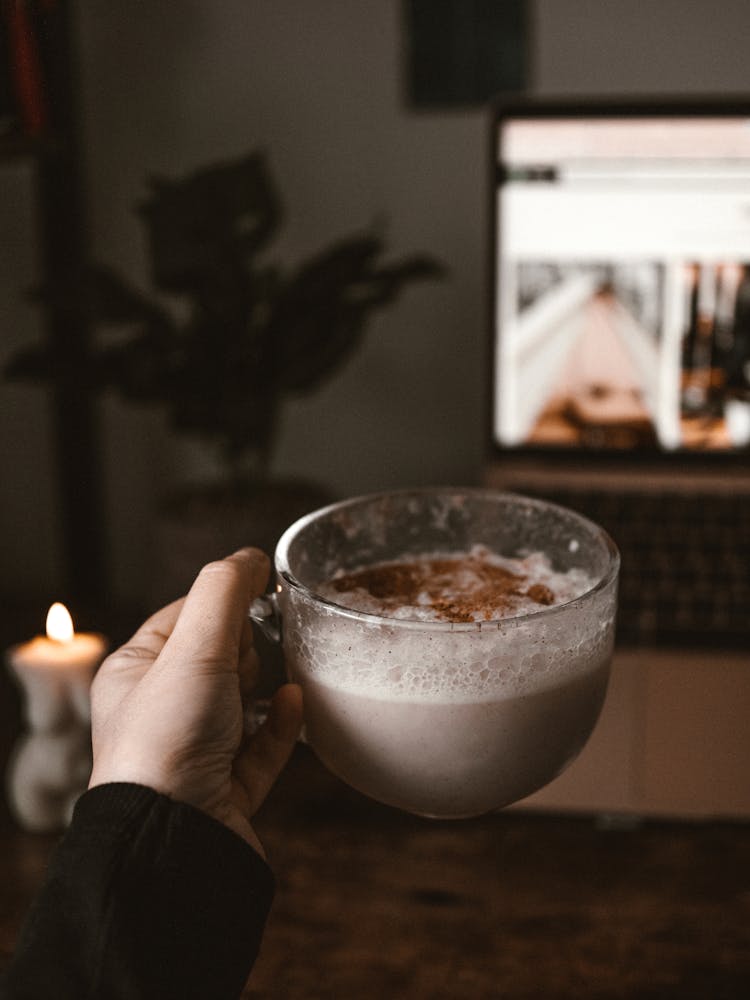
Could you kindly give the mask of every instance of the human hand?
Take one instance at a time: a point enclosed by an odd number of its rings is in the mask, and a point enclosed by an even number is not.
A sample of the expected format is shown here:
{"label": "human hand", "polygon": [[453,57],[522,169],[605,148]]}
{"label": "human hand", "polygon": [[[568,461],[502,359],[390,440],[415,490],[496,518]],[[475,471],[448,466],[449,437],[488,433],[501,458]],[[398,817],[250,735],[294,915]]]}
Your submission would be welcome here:
{"label": "human hand", "polygon": [[296,685],[286,684],[275,693],[266,722],[250,739],[243,739],[243,701],[251,696],[257,678],[258,662],[247,612],[251,601],[263,592],[269,573],[269,559],[257,549],[243,549],[228,558],[204,566],[187,596],[154,614],[125,645],[110,655],[102,664],[92,686],[93,768],[89,787],[111,782],[139,783],[204,811],[228,826],[260,852],[264,853],[250,822],[290,756],[302,723],[301,691]]}

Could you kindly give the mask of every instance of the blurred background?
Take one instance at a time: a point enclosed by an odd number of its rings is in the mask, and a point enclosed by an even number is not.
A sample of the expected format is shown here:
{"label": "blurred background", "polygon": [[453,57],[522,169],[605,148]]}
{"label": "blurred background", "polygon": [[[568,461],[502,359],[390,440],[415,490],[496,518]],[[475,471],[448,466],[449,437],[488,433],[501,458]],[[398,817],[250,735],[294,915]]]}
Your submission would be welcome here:
{"label": "blurred background", "polygon": [[[410,90],[410,7],[399,0],[227,0],[223,1],[70,3],[72,96],[87,252],[148,294],[153,293],[144,228],[135,210],[145,200],[149,176],[180,177],[212,163],[264,151],[283,205],[283,223],[266,256],[290,269],[347,234],[379,226],[388,260],[428,253],[445,266],[442,279],[413,282],[368,321],[363,342],[342,367],[311,394],[288,397],[281,408],[270,473],[275,477],[299,479],[333,496],[428,483],[472,484],[482,477],[487,431],[487,114],[476,95],[419,103]],[[95,482],[80,486],[79,506],[94,513],[90,528],[98,554],[70,535],[71,483],[61,502],[59,419],[47,384],[0,381],[0,585],[8,598],[63,597],[78,587],[84,599],[95,592],[120,606],[139,610],[152,600],[156,511],[173,489],[202,472],[211,456],[170,430],[162,407],[133,405],[110,391],[92,402]],[[519,50],[507,84],[530,94],[734,93],[746,91],[750,6],[743,0],[663,0],[646,6],[625,0],[527,0],[515,21]],[[33,156],[12,155],[0,163],[0,363],[44,336],[45,309],[28,296],[43,272],[39,193]],[[102,560],[93,574],[76,572],[77,546],[82,560]]]}
{"label": "blurred background", "polygon": [[[479,484],[487,474],[489,430],[488,259],[490,214],[488,95],[499,91],[540,96],[748,95],[748,0],[283,0],[8,0],[0,5],[4,52],[22,53],[23,116],[17,116],[9,65],[0,66],[0,282],[0,638],[4,650],[41,632],[46,607],[62,599],[80,630],[100,631],[119,644],[150,610],[184,589],[204,560],[247,542],[265,545],[296,516],[329,499],[394,487]],[[745,823],[643,823],[643,815],[747,818],[747,652],[645,656],[637,646],[620,655],[600,726],[584,756],[530,805],[470,822],[435,825],[367,800],[336,781],[300,746],[259,823],[260,838],[271,846],[280,889],[267,943],[247,996],[381,996],[744,998],[748,993],[748,842]],[[0,795],[0,967],[9,961],[22,917],[44,874],[53,837],[23,833]],[[183,423],[204,424],[224,409],[240,443],[245,430],[267,460],[236,473],[202,437],[175,431],[175,386],[161,402],[160,337],[183,330],[201,335],[185,384]],[[7,670],[0,672],[0,765],[22,727],[22,693]],[[196,392],[221,354],[237,391],[230,399]],[[271,270],[311,280],[288,284],[284,323],[267,306]],[[226,236],[230,245],[257,242],[250,287],[236,259],[213,253]],[[303,351],[263,352],[291,330],[312,332]],[[31,42],[55,84],[38,105]],[[232,366],[233,341],[245,343],[244,294],[249,325],[265,331]],[[105,342],[114,352],[92,383],[91,350]],[[104,299],[88,282],[92,262],[110,277]],[[22,358],[42,379],[6,377]],[[209,241],[222,204],[230,222]],[[115,390],[121,374],[132,375],[129,395]],[[224,277],[233,309],[221,307]]]}

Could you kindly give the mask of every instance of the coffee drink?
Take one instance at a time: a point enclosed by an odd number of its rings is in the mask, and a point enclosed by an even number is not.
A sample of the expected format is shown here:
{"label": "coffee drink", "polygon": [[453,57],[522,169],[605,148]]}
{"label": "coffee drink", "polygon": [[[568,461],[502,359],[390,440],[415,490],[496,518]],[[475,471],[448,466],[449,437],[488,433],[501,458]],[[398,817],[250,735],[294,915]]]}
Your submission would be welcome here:
{"label": "coffee drink", "polygon": [[[605,697],[612,649],[617,566],[616,550],[598,528],[573,513],[521,498],[470,491],[458,523],[444,516],[445,531],[422,530],[425,519],[435,521],[435,507],[410,498],[383,536],[376,509],[360,499],[361,509],[329,510],[291,528],[277,550],[284,651],[289,676],[303,685],[307,739],[325,765],[354,788],[385,803],[432,817],[464,817],[486,813],[532,793],[559,773],[582,748],[595,723]],[[486,530],[472,531],[472,519],[481,514],[530,522],[529,503],[536,528],[523,543],[504,553]],[[419,539],[442,540],[463,543],[418,549]],[[507,538],[524,540],[524,531],[508,525]],[[324,519],[339,517],[333,535]],[[543,549],[545,518],[550,551]],[[376,553],[390,558],[362,559]]]}

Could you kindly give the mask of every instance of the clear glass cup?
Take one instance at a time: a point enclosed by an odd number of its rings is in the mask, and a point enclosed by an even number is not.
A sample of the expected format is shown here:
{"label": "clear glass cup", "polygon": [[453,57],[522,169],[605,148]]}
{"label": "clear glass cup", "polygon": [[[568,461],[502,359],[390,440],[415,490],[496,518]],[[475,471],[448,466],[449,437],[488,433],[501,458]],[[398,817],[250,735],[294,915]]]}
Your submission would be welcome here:
{"label": "clear glass cup", "polygon": [[[439,818],[469,817],[493,811],[530,794],[558,775],[581,750],[593,729],[606,694],[614,636],[619,554],[610,537],[589,519],[554,504],[490,490],[445,488],[389,492],[346,500],[307,515],[287,529],[276,548],[277,594],[255,606],[250,615],[282,641],[287,673],[304,691],[306,738],[326,767],[354,788],[382,802],[421,815]],[[592,583],[577,599],[519,616],[479,622],[420,621],[352,611],[321,596],[317,589],[338,571],[350,572],[374,563],[407,559],[427,553],[465,552],[477,544],[507,558],[543,551],[556,571],[583,569]]]}

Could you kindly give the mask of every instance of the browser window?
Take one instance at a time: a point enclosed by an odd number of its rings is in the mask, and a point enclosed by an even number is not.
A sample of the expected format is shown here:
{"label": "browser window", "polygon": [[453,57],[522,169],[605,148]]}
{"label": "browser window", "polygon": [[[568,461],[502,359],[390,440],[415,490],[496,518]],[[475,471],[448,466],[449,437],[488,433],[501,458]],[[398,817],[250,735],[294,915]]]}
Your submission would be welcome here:
{"label": "browser window", "polygon": [[496,132],[495,383],[493,422],[495,442],[501,446],[617,451],[737,451],[750,446],[750,119],[743,115],[504,118]]}

